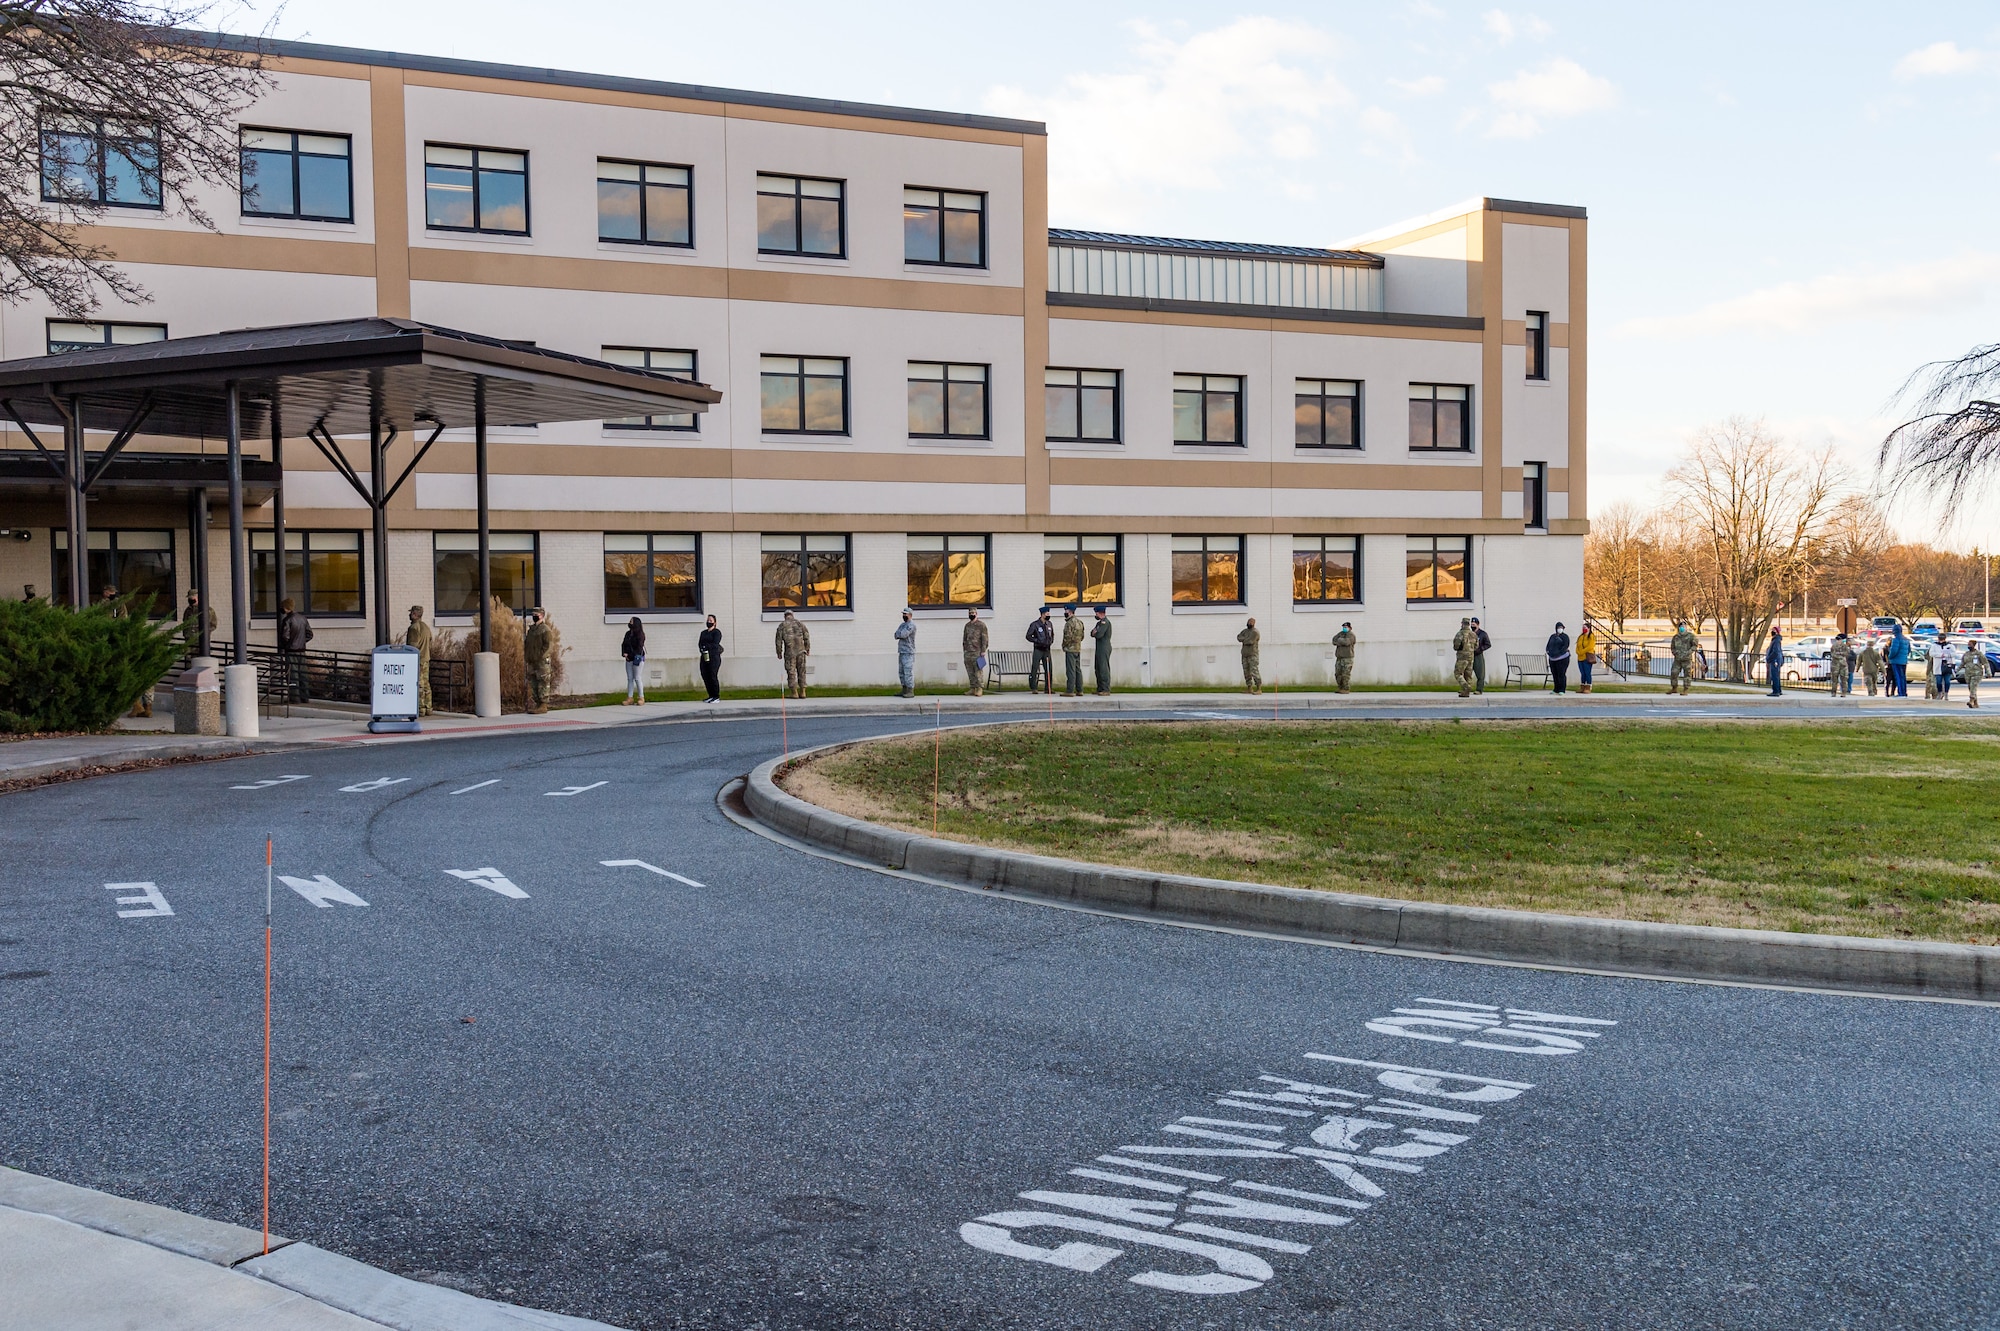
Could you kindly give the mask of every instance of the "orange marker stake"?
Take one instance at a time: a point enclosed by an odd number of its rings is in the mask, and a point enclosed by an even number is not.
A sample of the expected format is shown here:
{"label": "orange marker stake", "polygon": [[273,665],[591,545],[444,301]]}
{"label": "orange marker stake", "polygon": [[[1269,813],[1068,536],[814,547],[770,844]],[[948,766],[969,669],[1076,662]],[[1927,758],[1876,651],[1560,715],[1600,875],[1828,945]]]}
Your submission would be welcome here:
{"label": "orange marker stake", "polygon": [[267,883],[265,946],[263,1120],[263,1251],[267,1256],[270,1250],[270,1239],[271,1070],[272,930],[271,926],[272,896],[272,840],[267,836],[266,873]]}

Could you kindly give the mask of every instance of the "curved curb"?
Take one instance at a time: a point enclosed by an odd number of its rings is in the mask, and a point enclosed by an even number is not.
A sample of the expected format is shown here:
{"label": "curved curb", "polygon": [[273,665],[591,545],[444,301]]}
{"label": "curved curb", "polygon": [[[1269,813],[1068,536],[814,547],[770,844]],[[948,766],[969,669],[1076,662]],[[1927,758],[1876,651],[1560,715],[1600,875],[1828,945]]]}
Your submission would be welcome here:
{"label": "curved curb", "polygon": [[742,798],[751,816],[797,840],[865,862],[943,881],[1203,924],[1234,927],[1392,950],[1658,977],[1811,987],[1907,997],[2000,1002],[2000,947],[1626,921],[1400,900],[1151,872],[990,848],[900,831],[830,811],[788,794],[775,784],[778,772],[816,757],[898,735],[885,735],[797,751],[760,765],[747,776]]}

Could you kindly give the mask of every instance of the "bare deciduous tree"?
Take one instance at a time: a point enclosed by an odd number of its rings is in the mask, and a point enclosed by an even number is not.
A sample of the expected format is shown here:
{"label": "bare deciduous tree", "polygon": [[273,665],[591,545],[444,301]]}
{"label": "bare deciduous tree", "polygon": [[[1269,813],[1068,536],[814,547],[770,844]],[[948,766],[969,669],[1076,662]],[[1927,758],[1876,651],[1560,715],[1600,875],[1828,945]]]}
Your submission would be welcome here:
{"label": "bare deciduous tree", "polygon": [[213,0],[32,0],[0,4],[0,301],[13,303],[38,294],[71,318],[91,312],[102,290],[126,301],[144,300],[144,293],[87,230],[123,199],[180,213],[207,229],[215,227],[195,197],[202,184],[235,188],[240,159],[235,117],[266,84],[260,41],[220,41],[191,29],[233,6]]}
{"label": "bare deciduous tree", "polygon": [[1944,500],[1948,509],[1956,510],[1968,494],[1990,479],[2000,460],[2000,399],[2000,343],[1977,347],[1957,359],[1931,363],[1914,372],[1897,396],[1914,414],[1886,435],[1878,453],[1878,464],[1892,489],[1914,489]]}
{"label": "bare deciduous tree", "polygon": [[1625,622],[1640,612],[1649,536],[1644,515],[1633,505],[1623,500],[1608,506],[1593,517],[1585,545],[1584,605],[1587,614],[1595,620],[1606,621],[1622,636]]}

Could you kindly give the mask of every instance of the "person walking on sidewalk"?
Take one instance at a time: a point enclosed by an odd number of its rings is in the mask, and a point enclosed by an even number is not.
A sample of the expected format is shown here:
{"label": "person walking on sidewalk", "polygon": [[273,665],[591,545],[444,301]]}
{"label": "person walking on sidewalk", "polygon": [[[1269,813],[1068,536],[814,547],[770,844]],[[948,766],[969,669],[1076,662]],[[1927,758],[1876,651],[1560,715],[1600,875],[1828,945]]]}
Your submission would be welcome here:
{"label": "person walking on sidewalk", "polygon": [[1053,694],[1054,686],[1051,650],[1055,639],[1055,631],[1047,605],[1041,608],[1037,619],[1028,626],[1026,637],[1032,648],[1029,682],[1029,692],[1036,692],[1036,682],[1039,677],[1044,692]]}
{"label": "person walking on sidewalk", "polygon": [[418,699],[418,716],[426,716],[432,713],[432,697],[430,675],[434,637],[431,627],[425,620],[423,606],[414,605],[409,608],[409,625],[404,637],[404,644],[417,649],[419,656],[417,667]]}
{"label": "person walking on sidewalk", "polygon": [[554,635],[543,608],[535,607],[529,613],[530,624],[524,635],[524,656],[531,714],[543,714],[549,710],[548,703],[552,688]]}
{"label": "person walking on sidewalk", "polygon": [[1475,694],[1483,694],[1486,672],[1486,653],[1492,648],[1492,641],[1488,633],[1484,630],[1479,617],[1471,617],[1471,627],[1476,638],[1473,660],[1474,690]]}
{"label": "person walking on sidewalk", "polygon": [[1966,687],[1968,708],[1975,709],[1979,707],[1978,692],[1980,683],[1989,671],[1983,650],[1978,642],[1974,641],[1965,650],[1962,657],[1961,674]]}
{"label": "person walking on sidewalk", "polygon": [[1581,694],[1589,694],[1592,690],[1594,668],[1598,661],[1598,650],[1597,639],[1592,622],[1586,619],[1582,632],[1576,642],[1576,654],[1579,670]]}
{"label": "person walking on sidewalk", "polygon": [[901,698],[914,698],[914,680],[916,627],[912,610],[906,608],[902,613],[901,622],[894,632],[898,662],[898,673]]}
{"label": "person walking on sidewalk", "polygon": [[1454,679],[1458,688],[1458,696],[1462,698],[1471,696],[1473,683],[1473,659],[1477,641],[1469,618],[1462,618],[1460,627],[1451,644],[1455,655],[1454,668]]}
{"label": "person walking on sidewalk", "polygon": [[1777,697],[1782,695],[1783,641],[1781,629],[1774,625],[1771,630],[1765,656],[1765,663],[1770,689],[1768,696]]}
{"label": "person walking on sidewalk", "polygon": [[1572,653],[1572,643],[1563,623],[1559,621],[1545,644],[1545,655],[1549,663],[1553,693],[1559,695],[1567,694],[1567,673]]}
{"label": "person walking on sidewalk", "polygon": [[1086,636],[1084,623],[1077,617],[1075,608],[1065,606],[1061,643],[1065,661],[1065,697],[1080,697],[1084,691],[1081,663],[1082,646]]}
{"label": "person walking on sidewalk", "polygon": [[806,695],[807,665],[810,652],[810,636],[806,625],[796,619],[792,611],[786,610],[775,634],[776,653],[782,664],[785,678],[785,698],[804,699]]}
{"label": "person walking on sidewalk", "polygon": [[1111,693],[1112,626],[1109,622],[1106,609],[1099,605],[1095,611],[1095,621],[1090,634],[1095,646],[1095,659],[1096,693],[1101,696]]}
{"label": "person walking on sidewalk", "polygon": [[632,616],[621,641],[621,655],[625,663],[627,686],[625,703],[629,705],[644,705],[643,674],[646,649],[646,638],[642,622],[637,616]]}
{"label": "person walking on sidewalk", "polygon": [[1351,690],[1351,683],[1356,646],[1356,638],[1351,622],[1344,622],[1332,640],[1335,651],[1335,681],[1338,694],[1348,694]]}
{"label": "person walking on sidewalk", "polygon": [[1246,627],[1236,636],[1241,648],[1242,668],[1246,690],[1253,695],[1261,694],[1260,634],[1256,627],[1256,620],[1252,617],[1247,620]]}
{"label": "person walking on sidewalk", "polygon": [[969,684],[968,695],[982,697],[987,665],[987,654],[990,643],[989,627],[980,620],[976,609],[968,609],[968,619],[962,634],[962,654]]}
{"label": "person walking on sidewalk", "polygon": [[1676,631],[1670,642],[1672,661],[1669,683],[1668,695],[1680,694],[1685,695],[1689,692],[1695,669],[1695,659],[1700,649],[1699,640],[1685,621],[1676,621]]}
{"label": "person walking on sidewalk", "polygon": [[716,616],[711,614],[706,617],[705,627],[698,637],[697,645],[699,670],[706,692],[706,703],[716,703],[720,697],[720,665],[723,654],[723,643]]}

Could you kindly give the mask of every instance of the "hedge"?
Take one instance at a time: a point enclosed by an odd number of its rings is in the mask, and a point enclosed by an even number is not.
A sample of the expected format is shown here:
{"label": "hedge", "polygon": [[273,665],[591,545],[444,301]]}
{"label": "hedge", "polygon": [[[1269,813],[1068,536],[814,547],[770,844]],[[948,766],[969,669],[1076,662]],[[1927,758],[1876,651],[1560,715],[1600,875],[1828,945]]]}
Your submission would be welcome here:
{"label": "hedge", "polygon": [[125,596],[77,610],[40,600],[0,602],[0,729],[16,732],[91,731],[107,729],[163,677],[185,651],[185,627],[178,621],[153,622],[148,617],[153,597],[146,594]]}

